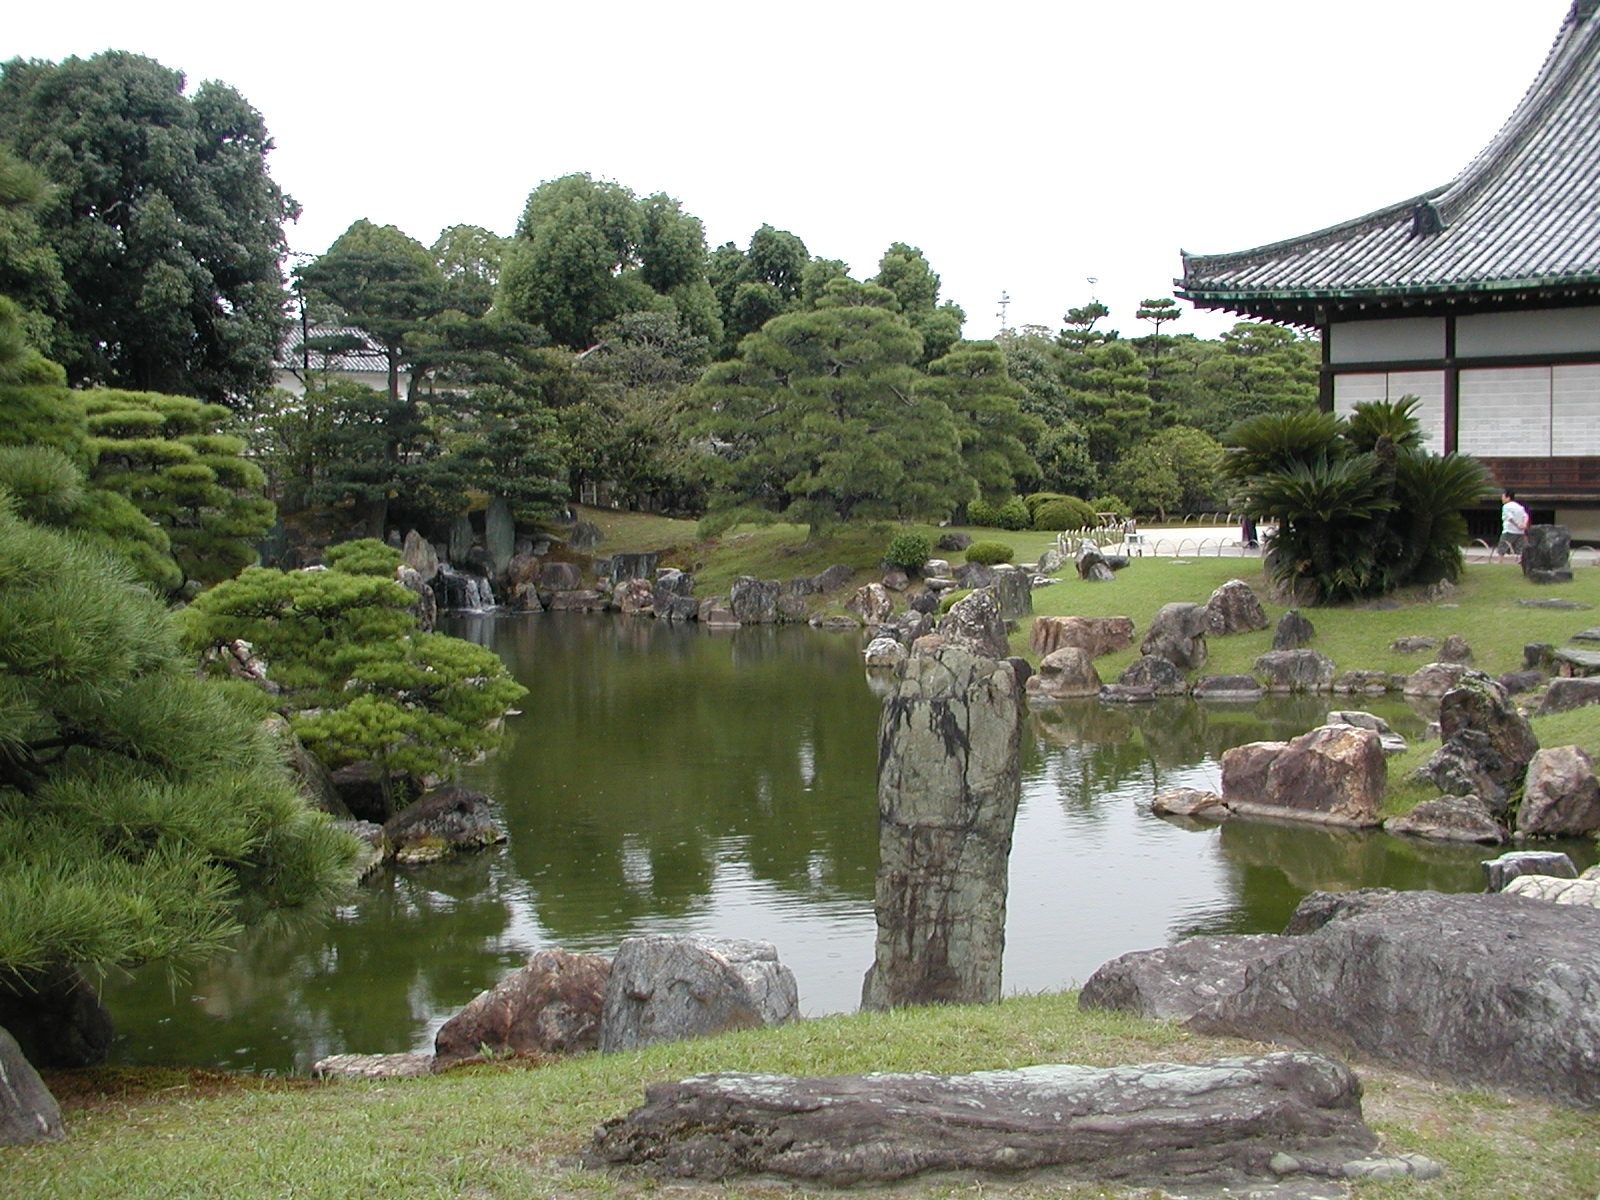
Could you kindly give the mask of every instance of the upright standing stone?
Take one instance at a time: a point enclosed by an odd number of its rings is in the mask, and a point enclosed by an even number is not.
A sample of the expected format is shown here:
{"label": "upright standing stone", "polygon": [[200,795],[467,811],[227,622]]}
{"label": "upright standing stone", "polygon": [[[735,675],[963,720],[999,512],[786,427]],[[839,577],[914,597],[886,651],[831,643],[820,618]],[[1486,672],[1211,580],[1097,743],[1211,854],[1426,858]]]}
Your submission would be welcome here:
{"label": "upright standing stone", "polygon": [[419,575],[424,583],[431,582],[438,572],[439,562],[436,549],[413,528],[405,536],[402,551],[405,563],[414,569]]}
{"label": "upright standing stone", "polygon": [[508,502],[504,497],[494,496],[489,502],[485,515],[485,545],[491,561],[492,574],[497,578],[506,571],[515,552],[515,521]]}
{"label": "upright standing stone", "polygon": [[35,1141],[61,1139],[65,1133],[57,1103],[15,1041],[4,1028],[0,1028],[0,1146],[22,1144]]}
{"label": "upright standing stone", "polygon": [[877,924],[876,959],[864,982],[862,1006],[871,1009],[929,1003],[994,1002],[1000,995],[1009,855],[1020,792],[1018,754],[1022,705],[1013,668],[948,642],[909,659],[893,693],[886,700],[880,725],[878,786],[880,854],[875,901]]}
{"label": "upright standing stone", "polygon": [[1526,545],[1521,556],[1521,568],[1525,577],[1534,582],[1543,583],[1562,583],[1571,581],[1570,558],[1571,535],[1568,527],[1561,525],[1542,524],[1529,526]]}
{"label": "upright standing stone", "polygon": [[448,549],[449,561],[456,566],[465,563],[473,544],[474,536],[470,518],[463,514],[455,517],[451,523],[448,536]]}

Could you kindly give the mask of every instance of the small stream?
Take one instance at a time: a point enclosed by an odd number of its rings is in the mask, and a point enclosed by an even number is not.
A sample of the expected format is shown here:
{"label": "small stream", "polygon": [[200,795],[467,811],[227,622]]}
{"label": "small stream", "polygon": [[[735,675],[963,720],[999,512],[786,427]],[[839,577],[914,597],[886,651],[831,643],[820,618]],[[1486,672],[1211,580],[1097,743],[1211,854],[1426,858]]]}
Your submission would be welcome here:
{"label": "small stream", "polygon": [[[103,991],[119,1027],[115,1061],[303,1071],[325,1054],[423,1049],[446,1018],[541,947],[610,952],[624,936],[657,931],[770,939],[797,976],[804,1013],[854,1011],[872,957],[877,699],[867,682],[856,639],[787,626],[718,632],[645,619],[539,614],[455,616],[446,630],[494,648],[530,690],[500,752],[466,779],[496,796],[511,838],[506,846],[446,863],[377,873],[329,920],[280,922],[250,931],[238,950],[175,982],[159,967],[109,979]],[[1292,737],[1321,722],[1328,698],[1278,698],[1246,706],[1175,701],[1112,708],[1084,701],[1032,714],[1023,737],[1023,791],[1011,864],[1004,977],[1007,992],[1050,990],[1078,984],[1109,957],[1197,933],[1277,932],[1307,891],[1375,886],[1479,891],[1485,849],[1406,842],[1380,834],[1262,823],[1186,827],[1150,815],[1148,799],[1161,786],[1217,786],[1221,752],[1242,742]],[[1425,719],[1396,699],[1367,706],[1414,738]],[[1593,845],[1565,848],[1587,866]]]}

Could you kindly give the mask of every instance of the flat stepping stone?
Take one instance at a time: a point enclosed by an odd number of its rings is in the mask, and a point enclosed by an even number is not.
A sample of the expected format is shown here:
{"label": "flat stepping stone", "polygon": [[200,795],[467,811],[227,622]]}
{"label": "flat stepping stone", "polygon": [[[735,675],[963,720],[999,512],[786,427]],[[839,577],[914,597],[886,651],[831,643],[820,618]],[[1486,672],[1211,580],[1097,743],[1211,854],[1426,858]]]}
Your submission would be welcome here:
{"label": "flat stepping stone", "polygon": [[1600,651],[1563,647],[1555,651],[1553,657],[1559,673],[1564,676],[1587,676],[1600,673]]}
{"label": "flat stepping stone", "polygon": [[1582,630],[1572,635],[1571,640],[1577,641],[1596,642],[1600,642],[1600,626]]}
{"label": "flat stepping stone", "polygon": [[835,1187],[898,1181],[930,1172],[975,1172],[1006,1176],[1053,1167],[1073,1177],[1138,1182],[1203,1179],[1212,1185],[1306,1176],[1321,1179],[1342,1176],[1345,1164],[1369,1158],[1378,1141],[1360,1114],[1360,1085],[1344,1064],[1305,1052],[1282,1052],[1192,1065],[1161,1063],[1100,1068],[1066,1064],[952,1075],[920,1073],[805,1077],[738,1073],[705,1075],[648,1086],[644,1105],[600,1127],[584,1160],[590,1168],[632,1163],[675,1177],[716,1180],[747,1174],[766,1174]]}
{"label": "flat stepping stone", "polygon": [[434,1056],[427,1053],[411,1052],[388,1054],[344,1054],[329,1056],[313,1064],[312,1075],[322,1078],[350,1078],[367,1079],[416,1077],[432,1074]]}
{"label": "flat stepping stone", "polygon": [[1569,610],[1587,610],[1591,608],[1589,604],[1559,597],[1550,598],[1520,599],[1515,602],[1521,607]]}

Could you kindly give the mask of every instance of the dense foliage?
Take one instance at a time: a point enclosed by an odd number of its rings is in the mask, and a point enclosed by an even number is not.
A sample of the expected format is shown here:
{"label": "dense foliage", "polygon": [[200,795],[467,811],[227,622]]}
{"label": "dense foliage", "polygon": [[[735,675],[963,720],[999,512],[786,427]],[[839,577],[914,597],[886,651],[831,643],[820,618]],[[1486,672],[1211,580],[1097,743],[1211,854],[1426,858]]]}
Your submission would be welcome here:
{"label": "dense foliage", "polygon": [[21,520],[0,500],[0,862],[0,987],[27,993],[30,979],[68,965],[194,961],[216,951],[261,908],[324,904],[351,881],[355,844],[305,804],[287,777],[279,749],[255,713],[241,708],[221,687],[195,678],[191,661],[180,654],[165,610],[121,562],[68,536]]}
{"label": "dense foliage", "polygon": [[1480,501],[1489,489],[1488,477],[1478,460],[1462,455],[1435,456],[1423,450],[1413,399],[1358,405],[1348,421],[1323,412],[1258,416],[1240,423],[1229,435],[1225,469],[1249,514],[1278,527],[1267,543],[1268,561],[1276,579],[1312,600],[1338,601],[1384,594],[1399,587],[1456,578],[1462,567],[1461,547],[1466,531],[1460,509]]}
{"label": "dense foliage", "polygon": [[972,543],[966,550],[966,560],[970,563],[985,565],[994,565],[1013,561],[1015,549],[1009,544],[987,541]]}
{"label": "dense foliage", "polygon": [[32,331],[46,338],[40,349],[65,366],[70,382],[183,394],[228,403],[271,384],[273,359],[285,322],[280,260],[284,251],[283,223],[299,211],[270,178],[265,163],[273,144],[260,115],[228,85],[209,81],[186,95],[184,74],[132,53],[110,51],[56,63],[13,59],[0,68],[0,139],[52,186],[35,198],[28,228],[12,230],[26,240],[35,229],[40,241],[1,255],[0,287],[32,309]]}
{"label": "dense foliage", "polygon": [[445,774],[498,744],[502,716],[527,690],[513,680],[501,660],[485,647],[441,634],[420,632],[410,609],[415,596],[392,578],[399,554],[376,540],[366,539],[329,548],[327,569],[288,571],[254,567],[200,595],[179,617],[185,645],[194,654],[237,639],[247,641],[268,663],[270,680],[281,686],[280,705],[294,730],[318,758],[331,767],[370,760],[387,771],[426,775]]}
{"label": "dense foliage", "polygon": [[887,566],[898,567],[915,574],[932,555],[932,546],[928,538],[920,534],[902,533],[896,535],[890,542],[883,555],[883,561]]}

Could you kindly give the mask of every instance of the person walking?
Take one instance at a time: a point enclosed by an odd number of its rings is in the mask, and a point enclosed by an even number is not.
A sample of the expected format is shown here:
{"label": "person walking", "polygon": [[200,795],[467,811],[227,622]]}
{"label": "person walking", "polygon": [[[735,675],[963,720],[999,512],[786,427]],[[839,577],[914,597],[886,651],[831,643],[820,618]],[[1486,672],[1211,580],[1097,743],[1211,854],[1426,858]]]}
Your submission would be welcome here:
{"label": "person walking", "polygon": [[1529,513],[1525,507],[1516,500],[1514,492],[1508,489],[1502,492],[1502,533],[1496,552],[1503,552],[1520,557],[1525,541],[1530,521]]}

